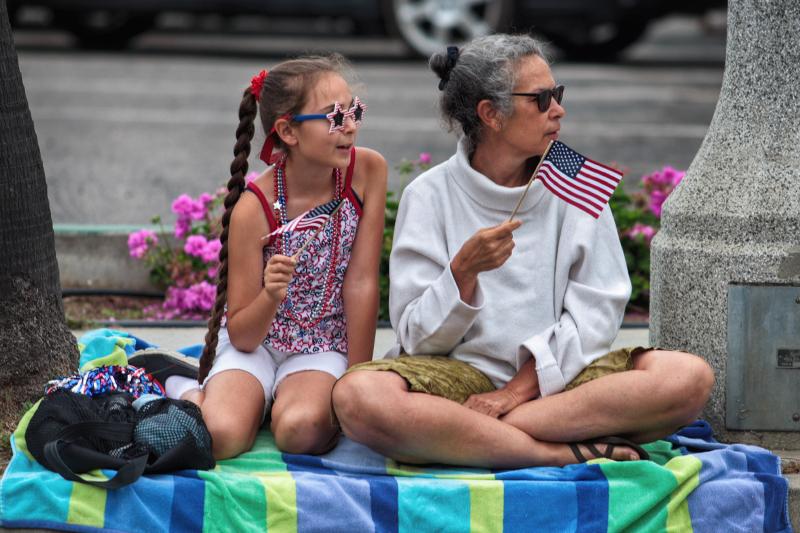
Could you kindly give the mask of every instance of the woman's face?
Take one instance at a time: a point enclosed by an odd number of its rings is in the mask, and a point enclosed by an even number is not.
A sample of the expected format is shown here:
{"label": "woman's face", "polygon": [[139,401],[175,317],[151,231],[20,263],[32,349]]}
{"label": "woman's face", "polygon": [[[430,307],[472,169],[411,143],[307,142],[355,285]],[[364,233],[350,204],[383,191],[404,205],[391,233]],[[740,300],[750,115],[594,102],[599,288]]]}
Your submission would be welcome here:
{"label": "woman's face", "polygon": [[[565,109],[552,97],[547,111],[543,112],[539,110],[537,98],[528,96],[513,96],[513,111],[511,116],[505,120],[501,132],[505,139],[522,153],[530,156],[543,154],[550,140],[557,140],[560,128],[560,121],[566,114]],[[512,92],[517,93],[538,93],[546,89],[553,89],[556,84],[549,67],[541,57],[529,56],[520,61],[516,75],[517,80]]]}
{"label": "woman's face", "polygon": [[[350,150],[355,142],[357,126],[353,118],[348,115],[342,122],[342,128],[331,133],[331,122],[326,119],[308,120],[295,124],[294,129],[298,142],[292,149],[298,151],[305,157],[325,166],[344,168],[350,163]],[[327,114],[333,111],[337,101],[343,111],[349,110],[353,104],[353,96],[347,83],[338,73],[326,73],[318,79],[299,115],[308,114]]]}

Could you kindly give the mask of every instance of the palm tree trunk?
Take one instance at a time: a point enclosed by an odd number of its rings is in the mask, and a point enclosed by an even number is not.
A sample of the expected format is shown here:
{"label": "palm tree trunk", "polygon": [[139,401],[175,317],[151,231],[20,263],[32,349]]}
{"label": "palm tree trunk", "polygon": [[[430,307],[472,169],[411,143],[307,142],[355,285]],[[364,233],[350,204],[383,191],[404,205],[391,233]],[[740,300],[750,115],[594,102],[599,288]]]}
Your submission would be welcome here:
{"label": "palm tree trunk", "polygon": [[24,403],[41,396],[46,381],[73,371],[77,367],[78,354],[75,340],[65,323],[51,217],[43,166],[36,135],[24,89],[13,39],[5,0],[0,0],[0,431],[6,431],[18,422]]}

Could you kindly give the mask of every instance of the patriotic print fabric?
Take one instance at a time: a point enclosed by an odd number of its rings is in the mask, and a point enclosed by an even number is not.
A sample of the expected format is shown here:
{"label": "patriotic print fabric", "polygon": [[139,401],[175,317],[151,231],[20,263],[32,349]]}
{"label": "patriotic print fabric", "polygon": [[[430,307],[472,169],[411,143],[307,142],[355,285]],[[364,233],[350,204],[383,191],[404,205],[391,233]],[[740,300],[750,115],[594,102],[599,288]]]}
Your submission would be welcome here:
{"label": "patriotic print fabric", "polygon": [[341,200],[332,200],[332,201],[314,208],[296,217],[285,225],[279,227],[266,236],[269,237],[292,231],[298,231],[310,229],[317,229],[321,227],[325,224],[341,202]]}
{"label": "patriotic print fabric", "polygon": [[559,141],[555,141],[540,166],[536,178],[540,179],[547,189],[555,195],[570,204],[586,212],[597,219],[622,178],[622,172],[584,157]]}

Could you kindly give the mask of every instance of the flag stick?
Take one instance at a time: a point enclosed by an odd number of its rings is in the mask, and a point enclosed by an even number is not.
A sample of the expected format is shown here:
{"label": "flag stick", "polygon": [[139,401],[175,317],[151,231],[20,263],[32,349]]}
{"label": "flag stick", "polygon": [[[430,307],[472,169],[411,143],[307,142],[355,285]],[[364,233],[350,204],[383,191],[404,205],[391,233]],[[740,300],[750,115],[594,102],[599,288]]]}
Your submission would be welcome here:
{"label": "flag stick", "polygon": [[551,140],[548,145],[546,149],[542,155],[527,184],[525,189],[522,194],[517,204],[508,220],[510,222],[516,214],[520,207],[531,185],[538,173],[540,167],[545,158],[549,152],[554,142],[555,141]]}
{"label": "flag stick", "polygon": [[291,256],[295,261],[299,256],[310,243],[315,239],[317,235],[333,217],[338,211],[344,203],[344,199],[342,199],[338,205],[334,209],[330,214],[329,218],[318,228],[314,232],[296,252]]}

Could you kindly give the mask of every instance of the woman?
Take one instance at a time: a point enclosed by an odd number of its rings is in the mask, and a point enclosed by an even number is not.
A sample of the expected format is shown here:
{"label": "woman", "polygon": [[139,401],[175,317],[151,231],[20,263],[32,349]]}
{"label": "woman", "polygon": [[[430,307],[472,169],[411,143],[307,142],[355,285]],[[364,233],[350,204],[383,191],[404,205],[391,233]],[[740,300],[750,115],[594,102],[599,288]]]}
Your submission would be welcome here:
{"label": "woman", "polygon": [[397,460],[418,463],[434,462],[504,468],[538,465],[564,465],[602,456],[620,460],[647,459],[646,453],[634,443],[655,440],[692,421],[702,409],[713,385],[713,373],[705,361],[691,354],[639,348],[609,352],[620,325],[631,288],[618,235],[609,208],[597,220],[552,195],[538,182],[534,183],[513,221],[508,220],[537,162],[551,140],[556,140],[565,111],[561,104],[564,89],[558,87],[537,42],[528,36],[495,35],[475,40],[459,52],[453,47],[431,58],[430,67],[439,75],[443,116],[464,133],[454,157],[422,175],[405,190],[398,215],[391,261],[390,313],[400,346],[393,355],[409,355],[355,366],[333,388],[334,407],[345,435]]}

